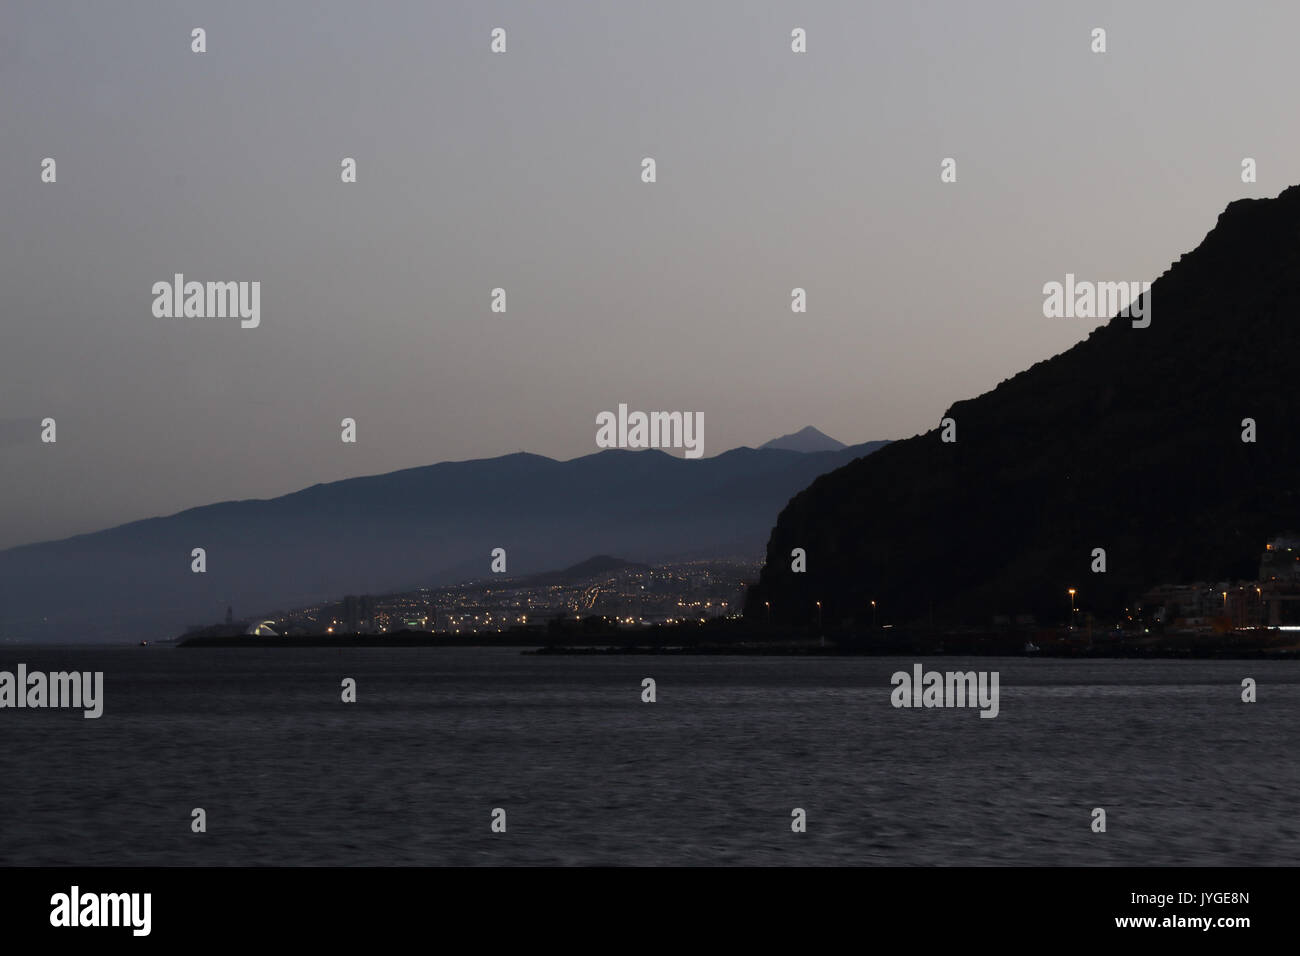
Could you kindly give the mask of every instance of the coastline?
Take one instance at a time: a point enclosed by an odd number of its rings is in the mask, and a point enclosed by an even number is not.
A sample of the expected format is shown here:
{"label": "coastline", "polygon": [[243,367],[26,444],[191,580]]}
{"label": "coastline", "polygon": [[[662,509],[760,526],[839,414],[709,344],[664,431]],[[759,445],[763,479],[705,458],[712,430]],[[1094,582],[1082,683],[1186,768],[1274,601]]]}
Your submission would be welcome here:
{"label": "coastline", "polygon": [[1300,646],[1291,635],[1268,631],[1213,634],[1176,634],[1115,637],[1090,641],[1083,638],[1040,632],[1027,641],[1025,635],[978,632],[896,632],[889,635],[841,635],[820,640],[802,636],[766,639],[711,633],[680,632],[660,635],[608,633],[577,636],[573,634],[504,633],[492,635],[437,635],[426,632],[400,632],[389,634],[263,636],[231,635],[182,638],[170,646],[189,649],[249,648],[264,649],[325,648],[408,648],[479,647],[517,648],[523,654],[549,656],[693,655],[698,656],[879,656],[941,657],[950,656],[1097,659],[1240,659],[1300,660]]}

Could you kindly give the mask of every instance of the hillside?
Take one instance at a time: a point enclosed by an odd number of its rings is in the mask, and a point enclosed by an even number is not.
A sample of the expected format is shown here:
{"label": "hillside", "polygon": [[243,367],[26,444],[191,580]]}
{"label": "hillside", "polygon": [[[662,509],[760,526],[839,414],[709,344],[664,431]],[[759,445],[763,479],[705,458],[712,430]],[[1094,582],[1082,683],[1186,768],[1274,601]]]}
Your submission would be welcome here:
{"label": "hillside", "polygon": [[[1300,523],[1300,406],[1295,391],[1296,317],[1300,302],[1300,187],[1291,187],[1275,199],[1233,201],[1197,249],[1181,257],[1151,286],[1151,326],[1133,329],[1131,319],[1117,316],[1070,350],[1033,366],[978,398],[957,402],[944,414],[956,420],[957,442],[942,443],[938,427],[820,477],[786,504],[771,535],[761,584],[750,592],[747,614],[757,618],[770,600],[773,620],[807,623],[819,599],[827,621],[870,621],[870,600],[877,599],[889,619],[980,623],[996,613],[1032,612],[1047,620],[1062,620],[1068,608],[1067,588],[1076,587],[1081,610],[1120,614],[1131,598],[1155,583],[1253,576],[1267,536]],[[807,573],[792,574],[790,552],[795,546],[807,549]],[[1107,572],[1090,571],[1092,549],[1106,549]],[[1258,442],[1241,441],[1245,417],[1257,421]]]}

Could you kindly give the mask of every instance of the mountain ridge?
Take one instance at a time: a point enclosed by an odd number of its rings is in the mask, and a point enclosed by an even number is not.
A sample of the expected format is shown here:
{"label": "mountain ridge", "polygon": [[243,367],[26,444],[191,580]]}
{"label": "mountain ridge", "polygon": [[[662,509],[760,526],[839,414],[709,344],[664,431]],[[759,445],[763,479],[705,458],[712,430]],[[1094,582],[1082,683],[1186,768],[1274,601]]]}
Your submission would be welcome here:
{"label": "mountain ridge", "polygon": [[[11,640],[87,640],[158,639],[220,616],[227,604],[264,610],[309,604],[344,593],[376,593],[453,583],[472,565],[487,573],[492,549],[506,547],[511,575],[543,572],[601,554],[637,554],[647,561],[713,554],[760,553],[778,507],[817,474],[885,443],[867,443],[837,452],[807,453],[741,448],[693,461],[657,451],[609,449],[563,462],[530,453],[435,464],[311,485],[279,497],[210,503],[59,540],[27,544],[0,551],[0,638]],[[206,572],[191,573],[192,548],[205,548]]]}
{"label": "mountain ridge", "polygon": [[761,445],[759,449],[782,449],[802,452],[836,450],[841,450],[847,446],[810,425],[795,432],[780,436]]}

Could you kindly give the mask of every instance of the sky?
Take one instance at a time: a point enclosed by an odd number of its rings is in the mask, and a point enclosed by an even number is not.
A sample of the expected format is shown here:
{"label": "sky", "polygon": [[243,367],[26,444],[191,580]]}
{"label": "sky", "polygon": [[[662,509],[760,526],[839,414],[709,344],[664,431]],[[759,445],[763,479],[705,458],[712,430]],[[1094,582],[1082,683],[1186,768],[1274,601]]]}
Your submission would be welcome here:
{"label": "sky", "polygon": [[[702,413],[706,456],[814,425],[845,443],[904,438],[936,426],[945,409],[1082,340],[1104,320],[1044,318],[1042,285],[1065,277],[1151,281],[1202,240],[1227,202],[1300,183],[1300,129],[1293,121],[1300,5],[1271,3],[769,2],[758,0],[671,2],[166,3],[5,0],[0,26],[0,547],[63,537],[216,501],[276,496],[322,481],[524,451],[565,459],[596,452],[596,414],[619,407]],[[189,280],[261,282],[261,325],[246,329],[235,318],[155,317],[152,286],[180,272]],[[1256,159],[1258,182],[1242,183],[1242,158]],[[807,290],[807,313],[790,311],[794,287]],[[341,182],[342,158],[357,160],[357,182]],[[792,29],[807,31],[807,53],[791,52]],[[342,418],[356,420],[357,442],[340,441]],[[192,28],[206,30],[207,52],[191,52]],[[642,183],[642,158],[655,158],[657,182]],[[506,289],[507,311],[491,312],[492,289]],[[1106,53],[1091,52],[1093,28],[1106,29]],[[41,442],[43,418],[55,418],[57,442]],[[506,30],[506,53],[489,50],[495,27]],[[956,159],[956,182],[941,182],[941,161]],[[56,160],[57,181],[41,182],[43,158]]]}

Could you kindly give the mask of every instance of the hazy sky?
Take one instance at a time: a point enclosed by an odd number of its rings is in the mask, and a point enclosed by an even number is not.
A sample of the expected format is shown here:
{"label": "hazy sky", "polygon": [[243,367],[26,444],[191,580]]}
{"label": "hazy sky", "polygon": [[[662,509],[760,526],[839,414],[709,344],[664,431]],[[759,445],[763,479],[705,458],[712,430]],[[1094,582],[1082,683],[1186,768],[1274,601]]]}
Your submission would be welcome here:
{"label": "hazy sky", "polygon": [[[1152,280],[1205,236],[1226,202],[1300,183],[1300,133],[1294,120],[1300,5],[1279,3],[651,2],[106,3],[5,0],[0,26],[0,547],[86,531],[222,499],[276,496],[324,480],[525,450],[563,459],[595,452],[595,414],[615,407],[703,412],[706,456],[813,424],[845,442],[906,437],[934,426],[946,407],[1084,339],[1098,321],[1042,317],[1042,285],[1070,273],[1100,280]],[[241,330],[237,319],[154,318],[151,287],[179,271],[189,279],[261,281],[261,327]],[[808,314],[791,314],[790,290],[807,288]],[[358,183],[340,183],[340,160],[357,158]],[[58,444],[41,444],[39,421],[56,418]],[[358,444],[340,442],[341,418],[357,419]],[[507,29],[508,53],[489,52],[490,30]],[[1108,53],[1090,52],[1092,27],[1107,29]],[[640,182],[642,157],[657,159],[658,183]],[[1258,160],[1258,183],[1240,182],[1244,156]],[[808,53],[790,52],[792,28],[807,29]],[[495,286],[507,289],[508,313],[488,310]],[[957,183],[940,183],[942,158],[957,159]],[[190,52],[194,26],[207,29],[207,53]],[[57,160],[57,183],[41,183],[42,158]]]}

